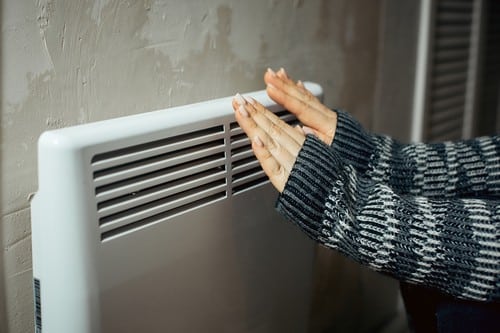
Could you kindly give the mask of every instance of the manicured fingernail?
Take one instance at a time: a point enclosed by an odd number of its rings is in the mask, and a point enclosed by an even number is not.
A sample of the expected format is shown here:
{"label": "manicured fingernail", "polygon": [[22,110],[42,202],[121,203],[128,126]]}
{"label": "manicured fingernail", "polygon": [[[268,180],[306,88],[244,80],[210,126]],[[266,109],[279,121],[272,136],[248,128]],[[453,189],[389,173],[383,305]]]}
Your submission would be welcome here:
{"label": "manicured fingernail", "polygon": [[260,138],[259,136],[255,136],[253,141],[254,141],[255,144],[260,147],[264,147],[264,143],[263,142]]}
{"label": "manicured fingernail", "polygon": [[240,106],[241,105],[245,104],[245,101],[242,96],[238,93],[237,93],[234,98],[237,102]]}
{"label": "manicured fingernail", "polygon": [[271,68],[267,68],[267,72],[271,74],[272,76],[276,76],[276,74]]}
{"label": "manicured fingernail", "polygon": [[315,133],[312,128],[305,126],[302,127],[302,128],[304,132],[307,136],[308,134],[312,135],[315,135]]}
{"label": "manicured fingernail", "polygon": [[257,102],[256,101],[254,98],[250,97],[245,97],[246,102],[251,104],[255,106]]}
{"label": "manicured fingernail", "polygon": [[286,78],[288,78],[288,76],[284,68],[283,67],[279,69],[278,74]]}
{"label": "manicured fingernail", "polygon": [[249,117],[249,115],[245,108],[243,104],[240,104],[239,109],[238,107],[238,112],[244,117]]}

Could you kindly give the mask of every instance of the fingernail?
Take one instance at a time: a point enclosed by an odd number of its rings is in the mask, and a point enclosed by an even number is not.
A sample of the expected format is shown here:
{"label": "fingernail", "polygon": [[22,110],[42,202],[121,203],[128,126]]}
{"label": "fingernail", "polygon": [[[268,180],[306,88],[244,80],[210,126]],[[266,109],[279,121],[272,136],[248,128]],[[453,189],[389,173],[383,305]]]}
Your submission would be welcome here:
{"label": "fingernail", "polygon": [[267,72],[271,74],[272,76],[276,76],[276,74],[271,68],[267,68]]}
{"label": "fingernail", "polygon": [[286,78],[288,78],[288,76],[284,68],[282,66],[278,72],[278,74],[284,76]]}
{"label": "fingernail", "polygon": [[304,132],[307,136],[308,134],[312,135],[315,135],[315,132],[310,127],[304,126],[302,128]]}
{"label": "fingernail", "polygon": [[251,97],[245,97],[246,102],[251,104],[255,106],[256,104],[256,100]]}
{"label": "fingernail", "polygon": [[302,81],[300,80],[298,80],[297,83],[299,86],[304,87],[304,85]]}
{"label": "fingernail", "polygon": [[277,88],[273,85],[269,83],[267,83],[267,87],[274,89],[275,89]]}
{"label": "fingernail", "polygon": [[235,98],[235,99],[239,105],[241,105],[245,104],[245,101],[242,96],[238,93],[237,93],[234,98]]}
{"label": "fingernail", "polygon": [[253,141],[254,141],[255,144],[260,147],[264,147],[264,143],[263,142],[260,138],[259,136],[255,136]]}
{"label": "fingernail", "polygon": [[244,117],[249,117],[249,115],[245,108],[243,104],[240,104],[239,108],[238,109],[239,113]]}

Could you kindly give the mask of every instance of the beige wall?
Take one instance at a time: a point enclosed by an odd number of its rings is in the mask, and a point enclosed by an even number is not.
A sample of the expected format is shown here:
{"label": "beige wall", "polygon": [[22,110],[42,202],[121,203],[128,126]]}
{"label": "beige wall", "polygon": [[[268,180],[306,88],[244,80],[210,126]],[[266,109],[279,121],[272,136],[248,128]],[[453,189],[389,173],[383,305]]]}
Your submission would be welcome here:
{"label": "beige wall", "polygon": [[[245,1],[217,0],[177,1],[68,0],[6,1],[2,2],[1,21],[1,181],[0,204],[2,220],[0,231],[3,253],[4,298],[0,287],[0,304],[6,304],[9,332],[32,332],[31,252],[29,198],[37,189],[36,162],[36,140],[43,130],[149,111],[263,88],[261,77],[266,67],[285,66],[294,77],[321,82],[326,92],[326,104],[347,108],[367,125],[371,123],[376,77],[380,1],[326,0],[300,0],[288,1],[266,0]],[[392,303],[395,296],[376,294],[377,284],[394,285],[328,252],[319,256],[322,267],[317,269],[319,294],[315,302],[318,312],[316,329],[335,327],[347,331],[369,330],[366,318],[388,316],[372,309],[373,302]]]}

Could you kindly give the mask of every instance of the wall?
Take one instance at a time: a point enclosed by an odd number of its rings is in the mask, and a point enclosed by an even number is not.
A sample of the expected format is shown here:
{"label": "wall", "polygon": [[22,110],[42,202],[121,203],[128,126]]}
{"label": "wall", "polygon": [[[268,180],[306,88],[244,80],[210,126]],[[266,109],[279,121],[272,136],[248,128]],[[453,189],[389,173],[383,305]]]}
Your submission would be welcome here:
{"label": "wall", "polygon": [[[300,0],[288,1],[266,0],[247,1],[213,0],[182,1],[168,0],[154,1],[90,0],[84,1],[39,0],[35,1],[3,1],[1,15],[1,186],[0,199],[3,258],[3,277],[5,285],[5,298],[0,287],[0,299],[6,307],[7,322],[10,332],[31,332],[33,324],[29,197],[37,190],[36,161],[36,140],[43,130],[149,111],[263,88],[262,75],[266,67],[286,67],[292,75],[300,79],[317,81],[325,87],[327,104],[347,108],[366,125],[371,124],[376,78],[380,1],[344,0]],[[315,329],[319,331],[329,327],[351,332],[371,329],[369,325],[380,325],[380,318],[388,316],[397,293],[393,282],[366,271],[332,253],[318,255],[317,276],[317,296],[314,305],[318,312]],[[379,284],[390,290],[389,297],[376,291]],[[373,314],[373,302],[381,304]]]}
{"label": "wall", "polygon": [[372,131],[387,134],[404,142],[409,142],[411,137],[413,98],[416,69],[416,57],[417,53],[420,1],[408,0],[385,0],[382,6],[380,23],[379,46],[375,106],[372,119]]}

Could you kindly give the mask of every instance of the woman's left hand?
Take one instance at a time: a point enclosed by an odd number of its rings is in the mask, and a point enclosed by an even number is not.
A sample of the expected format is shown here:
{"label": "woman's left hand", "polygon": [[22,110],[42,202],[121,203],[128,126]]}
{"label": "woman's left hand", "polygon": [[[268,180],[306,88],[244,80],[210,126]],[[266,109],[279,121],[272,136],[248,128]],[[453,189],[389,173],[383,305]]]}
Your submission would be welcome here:
{"label": "woman's left hand", "polygon": [[257,158],[266,174],[275,188],[281,193],[283,191],[300,150],[305,140],[304,132],[299,128],[294,128],[284,122],[258,102],[252,99],[245,99],[237,94],[232,103],[236,119],[240,126],[251,140],[253,152]]}

